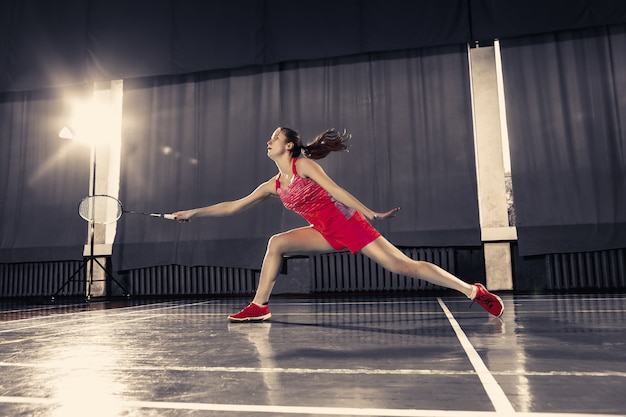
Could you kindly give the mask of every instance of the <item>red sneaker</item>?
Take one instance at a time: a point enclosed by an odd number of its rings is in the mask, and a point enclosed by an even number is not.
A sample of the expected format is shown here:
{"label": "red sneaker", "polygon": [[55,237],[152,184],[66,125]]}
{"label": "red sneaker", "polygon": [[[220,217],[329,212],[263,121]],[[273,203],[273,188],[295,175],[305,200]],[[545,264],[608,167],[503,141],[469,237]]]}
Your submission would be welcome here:
{"label": "red sneaker", "polygon": [[475,283],[477,284],[473,284],[476,289],[476,294],[472,301],[476,302],[488,312],[494,316],[499,317],[503,314],[504,306],[502,301],[500,297],[496,295],[491,293],[480,283]]}
{"label": "red sneaker", "polygon": [[249,305],[237,313],[228,316],[228,320],[232,322],[260,321],[270,320],[271,314],[268,306],[259,306],[251,302]]}

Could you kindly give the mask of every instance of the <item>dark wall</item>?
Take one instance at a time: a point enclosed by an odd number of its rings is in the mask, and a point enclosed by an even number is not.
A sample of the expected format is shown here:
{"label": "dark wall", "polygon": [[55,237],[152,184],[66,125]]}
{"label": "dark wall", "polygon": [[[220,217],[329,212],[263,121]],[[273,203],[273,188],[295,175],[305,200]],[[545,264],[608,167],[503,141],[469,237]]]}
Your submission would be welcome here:
{"label": "dark wall", "polygon": [[603,0],[520,0],[516,1],[486,0],[297,0],[55,0],[0,0],[0,91],[28,90],[89,82],[272,64],[285,61],[315,59],[373,52],[469,43],[476,41],[626,22],[626,2]]}

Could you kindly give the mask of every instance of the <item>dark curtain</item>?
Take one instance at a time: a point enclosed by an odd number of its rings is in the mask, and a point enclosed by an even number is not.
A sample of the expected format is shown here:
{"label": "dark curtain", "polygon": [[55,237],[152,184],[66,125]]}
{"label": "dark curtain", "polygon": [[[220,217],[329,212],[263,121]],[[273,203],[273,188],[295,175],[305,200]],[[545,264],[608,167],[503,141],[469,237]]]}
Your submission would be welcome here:
{"label": "dark curtain", "polygon": [[273,64],[287,61],[319,59],[368,53],[460,44],[605,25],[626,23],[626,2],[611,0],[507,0],[297,0],[0,0],[0,91],[21,91],[93,82]]}
{"label": "dark curtain", "polygon": [[81,260],[87,233],[86,223],[77,215],[78,202],[88,193],[90,153],[88,148],[58,137],[58,133],[68,119],[68,104],[72,97],[79,98],[84,92],[79,89],[74,90],[10,93],[0,94],[0,187],[0,263],[65,260]]}
{"label": "dark curtain", "polygon": [[86,71],[87,23],[87,2],[80,0],[63,0],[62,8],[59,2],[35,0],[0,0],[0,91],[34,90],[43,88],[82,84],[88,79]]}
{"label": "dark curtain", "polygon": [[[395,219],[374,223],[394,244],[416,246],[480,245],[467,55],[466,47],[460,46],[285,64],[252,69],[129,81],[125,82],[122,162],[121,199],[130,210],[173,211],[240,198],[277,173],[274,163],[265,156],[267,140],[278,125],[297,129],[308,140],[327,128],[347,129],[353,136],[350,153],[334,153],[319,162],[333,178],[371,208],[382,211],[398,205],[403,209]],[[305,224],[304,220],[283,208],[278,198],[233,217],[194,219],[189,225],[149,218],[126,217],[120,221],[114,251],[116,269],[130,269],[160,264],[217,265],[259,268],[267,239],[272,234]]]}
{"label": "dark curtain", "polygon": [[19,91],[103,81],[273,64],[287,61],[319,59],[368,53],[458,44],[605,25],[626,23],[626,2],[613,0],[437,0],[131,0],[0,0],[0,91]]}
{"label": "dark curtain", "polygon": [[404,0],[318,0],[312,1],[270,0],[68,0],[0,0],[0,91],[16,91],[115,79],[123,79],[272,64],[290,60],[316,59],[372,52],[464,43],[470,38],[470,29],[467,0],[424,1]]}
{"label": "dark curtain", "polygon": [[526,36],[538,34],[626,23],[626,2],[619,0],[523,0],[519,1],[483,0],[469,0],[473,40],[485,41],[508,38],[516,36]]}
{"label": "dark curtain", "polygon": [[502,40],[502,58],[512,161],[512,175],[520,250],[521,254],[532,254],[589,251],[626,247],[626,72],[626,35],[624,26],[619,26],[525,38]]}

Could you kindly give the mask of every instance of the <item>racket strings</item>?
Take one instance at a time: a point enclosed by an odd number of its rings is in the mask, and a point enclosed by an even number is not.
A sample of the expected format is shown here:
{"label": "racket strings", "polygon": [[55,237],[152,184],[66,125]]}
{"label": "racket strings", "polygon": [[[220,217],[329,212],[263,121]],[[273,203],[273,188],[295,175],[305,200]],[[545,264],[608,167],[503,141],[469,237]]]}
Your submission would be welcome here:
{"label": "racket strings", "polygon": [[86,220],[98,224],[103,224],[112,223],[120,219],[123,212],[123,209],[120,202],[116,199],[112,197],[104,195],[98,195],[94,196],[89,196],[82,200],[79,206],[79,215]]}

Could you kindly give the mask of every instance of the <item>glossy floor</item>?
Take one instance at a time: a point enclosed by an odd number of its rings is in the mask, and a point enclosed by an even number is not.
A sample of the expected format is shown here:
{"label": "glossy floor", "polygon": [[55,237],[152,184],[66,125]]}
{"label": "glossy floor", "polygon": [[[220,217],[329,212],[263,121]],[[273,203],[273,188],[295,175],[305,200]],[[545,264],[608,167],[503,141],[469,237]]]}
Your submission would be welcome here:
{"label": "glossy floor", "polygon": [[109,302],[71,305],[16,306],[6,305],[0,310],[0,416],[296,416],[491,416],[500,415],[543,416],[626,415],[626,295],[518,296],[504,295],[506,310],[500,321],[463,298],[451,296],[436,297],[272,299],[272,322],[229,324],[225,316],[242,308],[248,300],[232,299],[113,303]]}

